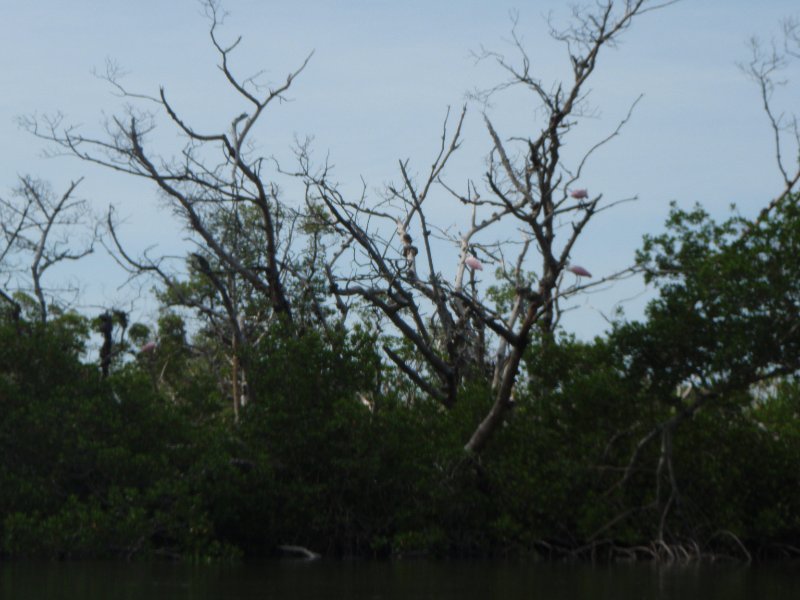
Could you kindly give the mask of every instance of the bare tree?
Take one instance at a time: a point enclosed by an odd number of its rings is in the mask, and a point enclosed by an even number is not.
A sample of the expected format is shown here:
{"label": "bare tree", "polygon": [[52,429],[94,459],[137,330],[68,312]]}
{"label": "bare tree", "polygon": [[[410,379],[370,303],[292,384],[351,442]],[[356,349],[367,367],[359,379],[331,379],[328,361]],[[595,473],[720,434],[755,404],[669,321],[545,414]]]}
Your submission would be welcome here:
{"label": "bare tree", "polygon": [[[43,323],[47,321],[49,301],[43,280],[46,272],[52,267],[62,262],[78,260],[92,253],[98,230],[93,225],[89,207],[85,200],[75,198],[74,193],[82,178],[72,182],[60,197],[55,195],[48,183],[30,176],[21,176],[10,200],[0,198],[0,227],[3,245],[0,251],[0,261],[8,281],[16,276],[18,288],[31,290],[38,305],[38,318]],[[0,290],[0,294],[18,315],[20,307],[8,292]],[[85,240],[76,239],[76,232],[87,227],[90,231]]]}
{"label": "bare tree", "polygon": [[740,64],[740,69],[755,82],[760,93],[760,99],[772,133],[776,167],[781,175],[783,187],[779,194],[763,209],[753,224],[758,225],[776,206],[790,196],[800,180],[800,122],[796,113],[780,110],[774,104],[774,91],[788,84],[788,79],[783,79],[782,74],[793,65],[800,64],[800,21],[789,18],[783,22],[782,44],[778,44],[773,40],[768,46],[755,37],[750,39],[751,57],[749,62]]}
{"label": "bare tree", "polygon": [[[242,102],[242,109],[230,118],[227,130],[207,132],[185,120],[162,86],[156,96],[130,91],[122,83],[122,71],[110,61],[101,75],[127,103],[123,113],[108,118],[104,134],[95,137],[65,123],[63,116],[23,119],[21,124],[35,135],[56,144],[59,152],[152,182],[184,222],[190,241],[198,247],[188,262],[192,277],[204,279],[205,291],[190,293],[183,280],[186,270],[182,261],[177,266],[164,256],[152,257],[148,252],[139,258],[126,251],[110,214],[108,224],[116,256],[132,273],[156,276],[171,293],[171,300],[196,310],[230,341],[235,410],[240,406],[239,366],[246,358],[246,349],[253,334],[263,333],[268,323],[279,321],[291,328],[300,326],[289,296],[304,288],[311,277],[297,259],[298,213],[290,208],[269,168],[272,162],[256,154],[250,138],[267,109],[284,101],[288,90],[310,60],[311,54],[279,84],[267,85],[257,76],[243,77],[236,73],[231,59],[242,37],[228,43],[221,40],[220,29],[224,19],[218,0],[207,0],[203,5],[210,24],[210,40],[219,58],[218,66],[224,80]],[[178,156],[164,156],[149,145],[150,136],[162,118],[185,142]],[[244,314],[243,305],[250,296],[259,298],[260,313]]]}
{"label": "bare tree", "polygon": [[[495,60],[509,79],[479,96],[486,100],[509,88],[522,88],[530,92],[543,124],[538,131],[503,136],[486,111],[483,118],[491,144],[483,182],[469,181],[461,192],[444,180],[445,166],[459,147],[465,111],[454,119],[448,113],[430,169],[417,179],[408,160],[400,161],[400,185],[389,185],[381,202],[371,204],[365,196],[349,199],[333,180],[328,166],[314,167],[307,146],[300,149],[301,170],[307,182],[309,205],[326,207],[329,221],[342,233],[342,249],[333,256],[328,267],[330,286],[341,305],[355,297],[378,309],[413,349],[413,361],[386,345],[387,356],[421,388],[448,408],[456,402],[465,380],[480,378],[492,380],[493,405],[464,447],[470,453],[480,453],[512,407],[514,386],[521,372],[521,362],[535,328],[551,333],[558,320],[559,301],[591,286],[565,273],[588,274],[584,269],[569,264],[574,245],[594,215],[616,204],[576,187],[590,155],[618,134],[630,112],[608,136],[591,146],[572,168],[561,158],[564,141],[586,111],[586,83],[595,69],[601,48],[612,45],[637,16],[671,3],[631,1],[601,3],[594,11],[575,10],[571,26],[550,33],[565,46],[573,69],[569,80],[548,85],[537,78],[515,27],[512,37],[519,58],[515,62],[493,51],[482,53],[481,58]],[[469,222],[458,236],[431,222],[428,199],[438,191],[450,197],[467,213]],[[476,283],[476,273],[485,263],[496,265],[500,278],[514,291],[508,306],[491,305]],[[459,252],[453,280],[447,282],[441,256],[442,240],[454,243]],[[538,269],[528,267],[538,254]],[[495,342],[491,356],[487,339]],[[614,279],[619,273],[600,280]]]}
{"label": "bare tree", "polygon": [[[278,86],[266,87],[234,73],[230,58],[242,39],[226,45],[218,38],[222,17],[217,1],[204,2],[211,25],[210,34],[224,78],[248,108],[231,119],[228,131],[206,133],[182,118],[162,87],[156,96],[132,92],[123,87],[118,68],[110,63],[103,75],[129,104],[124,114],[109,118],[104,136],[88,136],[57,117],[23,121],[34,134],[59,145],[69,155],[153,182],[183,218],[198,249],[189,267],[204,279],[216,303],[214,307],[186,295],[177,275],[164,258],[134,257],[124,251],[112,220],[108,223],[120,257],[136,273],[155,274],[187,304],[213,320],[223,315],[235,362],[246,357],[240,349],[256,331],[244,332],[241,298],[244,285],[267,301],[268,315],[256,325],[262,331],[267,321],[276,317],[293,327],[299,325],[290,298],[318,288],[324,276],[343,318],[354,298],[364,301],[389,320],[417,355],[411,358],[388,343],[385,353],[415,384],[448,407],[454,405],[466,380],[492,380],[493,407],[465,446],[469,452],[481,451],[512,405],[513,389],[535,326],[548,333],[557,324],[560,300],[588,287],[565,273],[573,246],[594,214],[613,205],[576,188],[589,156],[618,133],[627,117],[604,139],[597,141],[571,169],[561,158],[562,143],[586,111],[586,82],[594,70],[601,47],[610,46],[637,16],[670,3],[647,0],[607,1],[591,12],[575,11],[572,26],[551,32],[566,48],[572,71],[570,79],[548,87],[534,76],[528,55],[514,32],[518,63],[488,51],[482,58],[496,60],[509,79],[484,95],[486,99],[514,86],[529,90],[543,120],[539,131],[503,137],[486,112],[483,119],[492,145],[483,182],[468,181],[463,191],[444,181],[445,168],[459,146],[466,110],[454,119],[448,113],[430,169],[419,179],[408,160],[400,162],[400,183],[388,187],[382,202],[372,207],[365,194],[355,199],[345,198],[326,167],[313,166],[307,146],[300,147],[300,170],[307,187],[307,213],[302,219],[283,201],[268,162],[253,153],[250,134],[269,105],[280,102],[311,56]],[[432,222],[428,209],[433,193],[443,193],[468,211],[469,224],[458,235]],[[187,140],[178,157],[163,157],[149,148],[148,137],[155,127],[159,113]],[[483,263],[496,265],[504,282],[514,290],[508,309],[486,301],[476,271]],[[437,253],[443,242],[455,243],[459,253],[455,275],[449,282]],[[297,237],[305,235],[316,261],[297,261]],[[326,306],[312,298],[313,312],[325,328]],[[257,255],[239,252],[242,247],[259,248]],[[530,269],[534,253],[538,253],[539,268]],[[331,246],[327,234],[333,232],[338,247]],[[345,256],[351,258],[349,269],[343,266]],[[511,231],[520,239],[507,242]],[[242,225],[255,216],[255,226]]]}

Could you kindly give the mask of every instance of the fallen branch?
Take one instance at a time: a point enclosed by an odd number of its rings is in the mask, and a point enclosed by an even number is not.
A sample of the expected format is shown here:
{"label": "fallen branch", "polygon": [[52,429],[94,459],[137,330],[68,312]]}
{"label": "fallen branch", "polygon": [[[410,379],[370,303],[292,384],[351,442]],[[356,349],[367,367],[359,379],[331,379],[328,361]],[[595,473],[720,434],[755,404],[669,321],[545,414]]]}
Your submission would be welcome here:
{"label": "fallen branch", "polygon": [[285,553],[299,556],[308,561],[317,560],[321,558],[321,555],[312,551],[305,547],[293,545],[282,545],[277,548]]}

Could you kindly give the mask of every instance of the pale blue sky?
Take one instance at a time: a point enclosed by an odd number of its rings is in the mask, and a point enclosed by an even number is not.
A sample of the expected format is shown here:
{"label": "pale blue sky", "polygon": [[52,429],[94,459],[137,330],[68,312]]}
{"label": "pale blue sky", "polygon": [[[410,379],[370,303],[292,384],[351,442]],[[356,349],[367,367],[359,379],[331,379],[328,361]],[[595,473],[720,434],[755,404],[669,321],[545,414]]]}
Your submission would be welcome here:
{"label": "pale blue sky", "polygon": [[[265,69],[268,80],[279,81],[313,49],[316,55],[290,92],[294,101],[271,112],[255,135],[264,154],[286,157],[295,136],[313,135],[319,155],[329,151],[341,180],[355,187],[363,175],[372,189],[397,176],[397,159],[407,158],[424,170],[435,153],[440,124],[448,104],[459,108],[468,90],[498,83],[503,75],[488,63],[475,65],[469,52],[484,47],[508,52],[509,10],[519,11],[520,29],[536,70],[545,81],[568,76],[563,49],[548,39],[544,15],[567,18],[567,3],[546,0],[524,2],[385,0],[279,2],[248,0],[226,0],[225,7],[231,14],[221,32],[225,39],[244,35],[234,66],[241,75]],[[748,59],[747,39],[754,34],[766,39],[777,32],[781,17],[800,16],[796,0],[687,0],[640,18],[624,36],[619,47],[602,54],[591,86],[599,118],[583,123],[568,140],[567,152],[578,153],[611,130],[640,92],[645,95],[623,135],[601,152],[587,170],[582,184],[612,200],[638,194],[640,200],[599,216],[573,253],[574,260],[601,275],[630,264],[643,234],[660,231],[671,199],[686,207],[698,201],[720,216],[732,201],[746,214],[753,214],[781,189],[769,132],[755,86],[738,71],[735,63]],[[107,85],[91,75],[110,56],[129,72],[125,84],[138,91],[153,93],[163,84],[174,105],[204,130],[223,129],[246,107],[225,88],[198,3],[194,0],[48,0],[0,2],[0,189],[5,196],[19,174],[29,173],[52,181],[58,191],[79,175],[87,178],[79,190],[102,214],[111,202],[128,221],[122,236],[140,248],[157,244],[166,252],[177,251],[182,234],[149,186],[71,159],[41,159],[42,143],[17,128],[13,119],[20,114],[60,112],[96,132],[103,115],[121,106]],[[81,266],[63,269],[59,276],[76,278],[85,283],[84,305],[127,304],[133,292],[116,288],[125,278],[102,251]],[[636,295],[644,288],[640,282],[628,282],[578,301],[581,306],[564,320],[569,328],[584,337],[604,330],[603,317],[620,300]],[[480,177],[489,142],[482,125],[480,107],[470,106],[463,149],[449,171],[449,180],[457,185]],[[499,98],[490,114],[504,135],[535,134],[535,117],[520,96]],[[800,105],[800,75],[795,67],[794,84],[777,99],[785,111]],[[453,207],[442,197],[437,216],[445,220]],[[625,304],[630,317],[640,314],[641,300]]]}

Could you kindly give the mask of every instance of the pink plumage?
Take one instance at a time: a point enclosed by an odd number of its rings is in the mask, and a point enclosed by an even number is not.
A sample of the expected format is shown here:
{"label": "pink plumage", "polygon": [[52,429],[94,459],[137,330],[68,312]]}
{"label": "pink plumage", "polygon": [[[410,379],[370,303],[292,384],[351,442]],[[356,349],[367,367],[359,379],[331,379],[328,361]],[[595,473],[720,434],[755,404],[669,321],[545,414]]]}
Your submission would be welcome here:
{"label": "pink plumage", "polygon": [[157,346],[156,342],[152,341],[150,341],[146,343],[140,348],[140,353],[149,353],[154,352]]}
{"label": "pink plumage", "polygon": [[475,270],[483,270],[483,266],[481,262],[477,258],[473,256],[466,257],[465,263],[470,269]]}
{"label": "pink plumage", "polygon": [[588,198],[588,190],[586,189],[576,189],[570,192],[570,196],[575,199],[584,199]]}
{"label": "pink plumage", "polygon": [[566,266],[567,270],[580,277],[592,277],[590,272],[584,268],[578,265],[570,265]]}

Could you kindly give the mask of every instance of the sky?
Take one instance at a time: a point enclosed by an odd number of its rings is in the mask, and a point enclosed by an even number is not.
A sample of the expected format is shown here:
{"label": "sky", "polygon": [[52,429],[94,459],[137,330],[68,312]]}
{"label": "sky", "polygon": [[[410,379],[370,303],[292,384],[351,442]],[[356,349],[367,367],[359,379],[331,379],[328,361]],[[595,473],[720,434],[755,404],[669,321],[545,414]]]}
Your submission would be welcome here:
{"label": "sky", "polygon": [[[548,37],[547,17],[565,24],[571,15],[567,3],[554,1],[420,0],[283,1],[227,0],[222,5],[229,14],[219,34],[226,40],[243,39],[233,58],[236,72],[246,76],[263,70],[264,81],[280,82],[313,51],[311,62],[292,87],[289,101],[269,112],[254,135],[260,151],[288,163],[294,140],[312,136],[316,156],[329,155],[346,190],[358,190],[363,179],[373,197],[386,182],[398,180],[398,160],[409,159],[413,171],[424,173],[435,156],[445,111],[468,105],[463,145],[446,174],[449,183],[463,189],[469,179],[480,181],[490,142],[482,121],[484,108],[502,136],[536,135],[539,125],[529,97],[516,92],[496,97],[488,109],[469,100],[469,92],[503,82],[504,75],[492,62],[474,60],[483,47],[513,57],[509,36],[514,13],[534,71],[547,83],[570,77],[565,49]],[[573,260],[601,277],[630,265],[643,235],[661,232],[671,200],[687,208],[698,202],[716,216],[724,217],[732,203],[745,215],[753,215],[782,189],[769,128],[756,87],[736,65],[749,59],[748,40],[754,35],[766,41],[778,34],[781,18],[800,16],[796,0],[685,0],[638,18],[616,48],[604,50],[589,86],[594,116],[579,123],[566,142],[565,157],[573,159],[613,130],[638,95],[644,95],[621,135],[595,155],[579,184],[611,201],[637,195],[638,199],[597,216],[572,253]],[[29,174],[50,181],[57,193],[78,177],[85,177],[78,190],[100,216],[112,205],[123,220],[121,236],[134,252],[153,247],[155,253],[182,255],[184,232],[151,185],[66,157],[43,157],[44,144],[16,125],[18,116],[60,113],[88,133],[99,133],[104,117],[120,111],[123,103],[96,74],[110,58],[127,73],[123,81],[129,89],[154,95],[162,85],[173,103],[198,129],[222,131],[247,106],[227,88],[208,36],[208,23],[197,0],[40,0],[25,3],[0,1],[0,195],[8,197],[19,175]],[[83,289],[76,307],[91,312],[110,306],[131,310],[152,321],[152,306],[101,247],[91,258],[53,272],[52,281],[78,281]],[[640,280],[629,280],[574,300],[562,324],[583,339],[602,333],[614,308],[621,306],[629,318],[639,318],[650,293]],[[774,101],[784,111],[800,105],[800,73],[796,66]],[[431,213],[443,226],[463,218],[444,193],[431,198]],[[156,139],[169,149],[177,140],[165,127]]]}

